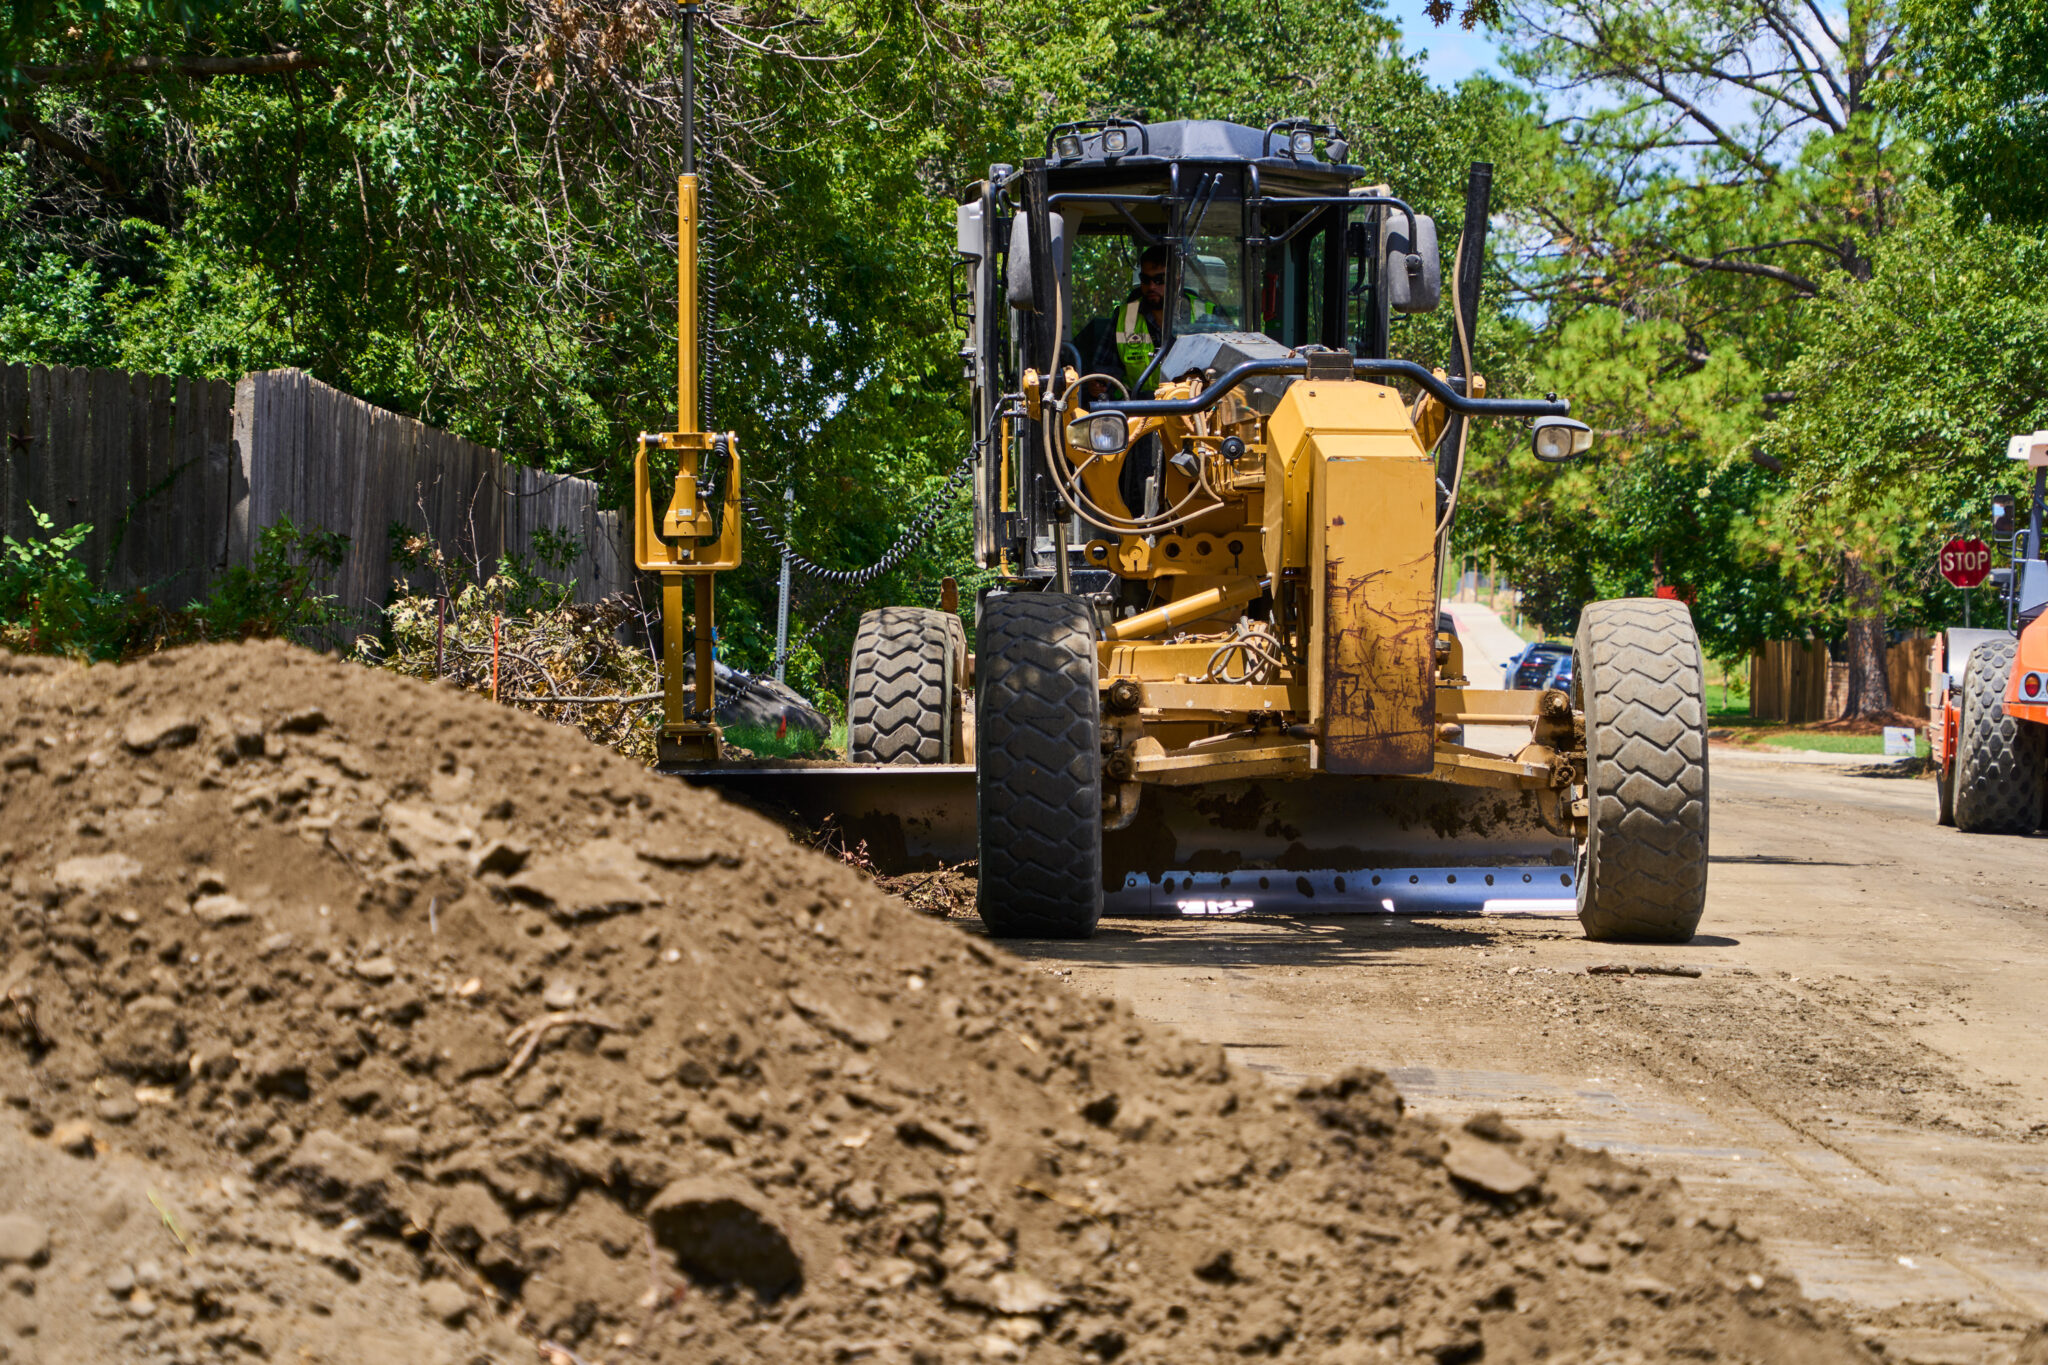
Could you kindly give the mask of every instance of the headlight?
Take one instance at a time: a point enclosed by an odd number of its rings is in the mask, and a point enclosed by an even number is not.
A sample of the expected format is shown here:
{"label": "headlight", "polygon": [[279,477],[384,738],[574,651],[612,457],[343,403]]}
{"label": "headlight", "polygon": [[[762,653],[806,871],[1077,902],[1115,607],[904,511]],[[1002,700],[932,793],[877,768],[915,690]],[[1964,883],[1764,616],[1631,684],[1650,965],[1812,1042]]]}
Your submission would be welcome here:
{"label": "headlight", "polygon": [[1121,128],[1108,128],[1102,133],[1101,147],[1105,156],[1113,157],[1123,155],[1128,149],[1128,131]]}
{"label": "headlight", "polygon": [[1293,133],[1291,137],[1291,151],[1296,158],[1313,158],[1314,150],[1314,136],[1312,131],[1301,130]]}
{"label": "headlight", "polygon": [[1592,432],[1584,423],[1565,417],[1546,417],[1536,421],[1532,435],[1532,450],[1537,460],[1554,463],[1565,462],[1590,449],[1592,442]]}
{"label": "headlight", "polygon": [[1082,142],[1078,135],[1070,133],[1061,135],[1055,139],[1055,148],[1058,156],[1064,159],[1079,159],[1082,155]]}
{"label": "headlight", "polygon": [[1121,413],[1103,413],[1081,417],[1067,427],[1067,440],[1069,447],[1086,450],[1096,455],[1111,455],[1123,451],[1129,443],[1128,421]]}

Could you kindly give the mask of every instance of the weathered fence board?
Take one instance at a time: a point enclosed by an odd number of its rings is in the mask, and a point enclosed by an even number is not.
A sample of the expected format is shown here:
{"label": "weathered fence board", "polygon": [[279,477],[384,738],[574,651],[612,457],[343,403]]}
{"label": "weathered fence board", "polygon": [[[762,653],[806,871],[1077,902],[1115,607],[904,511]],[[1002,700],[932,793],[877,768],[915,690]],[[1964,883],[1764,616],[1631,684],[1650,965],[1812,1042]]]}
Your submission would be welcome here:
{"label": "weathered fence board", "polygon": [[250,374],[233,384],[74,367],[0,366],[0,532],[31,535],[30,505],[50,515],[58,529],[91,524],[83,555],[109,588],[148,588],[156,599],[176,608],[202,596],[221,571],[250,564],[263,530],[285,516],[302,529],[339,532],[349,538],[345,564],[325,585],[355,618],[368,624],[389,594],[396,572],[388,533],[395,524],[431,533],[468,573],[489,574],[501,552],[528,553],[535,529],[556,528],[581,539],[583,551],[566,571],[543,571],[576,579],[576,599],[587,602],[628,588],[633,578],[617,512],[599,508],[595,483],[508,465],[497,451],[361,401],[294,369]]}
{"label": "weathered fence board", "polygon": [[1926,695],[1930,685],[1929,669],[1934,641],[1925,637],[1912,637],[1891,645],[1887,653],[1887,678],[1893,709],[1910,716],[1925,719],[1928,714]]}
{"label": "weathered fence board", "polygon": [[[1750,708],[1752,719],[1781,721],[1791,724],[1808,724],[1832,719],[1847,691],[1839,679],[1845,665],[1830,663],[1827,645],[1814,641],[1770,641],[1750,660]],[[1894,643],[1887,649],[1886,670],[1893,708],[1907,716],[1924,718],[1931,640],[1915,637]],[[1831,688],[1831,675],[1838,679]]]}
{"label": "weathered fence board", "polygon": [[124,592],[147,587],[157,599],[179,607],[202,592],[219,565],[206,542],[225,509],[216,477],[209,489],[208,461],[228,449],[232,385],[76,367],[0,366],[0,525],[8,535],[26,536],[35,528],[29,508],[48,514],[59,531],[87,523],[93,529],[80,548],[84,560],[106,586]]}

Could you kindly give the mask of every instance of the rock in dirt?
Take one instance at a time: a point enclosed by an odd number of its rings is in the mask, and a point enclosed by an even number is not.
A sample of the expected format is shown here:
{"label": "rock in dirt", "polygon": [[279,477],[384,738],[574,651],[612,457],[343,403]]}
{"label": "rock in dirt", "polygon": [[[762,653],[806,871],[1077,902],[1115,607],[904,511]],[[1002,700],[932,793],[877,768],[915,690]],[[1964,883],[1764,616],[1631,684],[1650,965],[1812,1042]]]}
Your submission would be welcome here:
{"label": "rock in dirt", "polygon": [[489,1190],[477,1183],[463,1182],[450,1189],[433,1219],[433,1230],[450,1248],[473,1258],[481,1247],[512,1231],[512,1221]]}
{"label": "rock in dirt", "polygon": [[791,1007],[818,1026],[850,1042],[869,1047],[878,1046],[888,1040],[892,1027],[887,1019],[876,1015],[852,1013],[819,996],[805,990],[795,990],[787,993]]}
{"label": "rock in dirt", "polygon": [[1023,1274],[1000,1272],[981,1279],[947,1282],[945,1292],[951,1300],[1004,1315],[1039,1315],[1057,1310],[1067,1302],[1067,1298],[1036,1278]]}
{"label": "rock in dirt", "polygon": [[102,1045],[102,1056],[109,1068],[133,1079],[175,1082],[188,1068],[188,1039],[183,1010],[173,1001],[160,995],[141,995],[130,1002]]}
{"label": "rock in dirt", "polygon": [[637,874],[635,852],[614,840],[598,838],[567,853],[542,857],[506,883],[516,897],[546,910],[562,921],[574,921],[639,910],[659,899]]}
{"label": "rock in dirt", "polygon": [[788,1230],[787,1217],[751,1188],[728,1180],[701,1178],[672,1183],[649,1204],[646,1217],[657,1244],[668,1250],[681,1270],[709,1282],[744,1286],[766,1301],[798,1291],[804,1284],[805,1267]]}
{"label": "rock in dirt", "polygon": [[60,890],[96,894],[113,890],[134,881],[143,871],[142,864],[122,852],[69,858],[57,863],[53,879]]}
{"label": "rock in dirt", "polygon": [[50,1230],[48,1224],[42,1220],[18,1214],[0,1215],[0,1265],[39,1265],[48,1257]]}
{"label": "rock in dirt", "polygon": [[50,1134],[50,1141],[57,1148],[76,1156],[89,1157],[95,1154],[95,1136],[92,1123],[85,1120],[74,1120],[54,1126]]}
{"label": "rock in dirt", "polygon": [[1443,1160],[1446,1171],[1457,1183],[1489,1195],[1505,1198],[1524,1194],[1538,1185],[1539,1177],[1535,1171],[1496,1144],[1462,1132],[1450,1136]]}
{"label": "rock in dirt", "polygon": [[390,981],[399,973],[396,961],[390,955],[379,955],[357,962],[354,967],[354,971],[357,976],[375,984],[382,984]]}
{"label": "rock in dirt", "polygon": [[175,711],[137,717],[127,722],[122,728],[122,740],[127,748],[137,753],[148,753],[161,749],[177,748],[192,744],[198,736],[199,728],[197,720],[189,714]]}
{"label": "rock in dirt", "polygon": [[247,903],[236,897],[224,893],[199,896],[193,903],[191,908],[193,917],[205,925],[215,927],[245,922],[253,918],[254,911]]}
{"label": "rock in dirt", "polygon": [[430,1316],[449,1325],[459,1325],[475,1307],[475,1297],[461,1286],[448,1279],[436,1279],[421,1287],[420,1294],[422,1305]]}
{"label": "rock in dirt", "polygon": [[312,1200],[337,1206],[360,1216],[387,1221],[400,1217],[407,1199],[407,1189],[381,1157],[325,1129],[308,1132],[286,1162],[283,1177],[298,1185]]}
{"label": "rock in dirt", "polygon": [[466,860],[466,851],[478,841],[475,832],[444,818],[432,809],[407,803],[391,802],[384,807],[382,813],[384,833],[400,856],[430,867]]}

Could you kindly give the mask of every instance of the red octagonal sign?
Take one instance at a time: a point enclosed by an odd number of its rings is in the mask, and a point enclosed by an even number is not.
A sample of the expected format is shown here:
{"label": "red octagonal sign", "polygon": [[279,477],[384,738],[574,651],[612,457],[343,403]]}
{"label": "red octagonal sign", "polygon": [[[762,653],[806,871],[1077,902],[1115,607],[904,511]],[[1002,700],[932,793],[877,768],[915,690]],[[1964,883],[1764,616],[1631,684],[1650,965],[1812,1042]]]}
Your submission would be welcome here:
{"label": "red octagonal sign", "polygon": [[1984,541],[1974,538],[1955,538],[1948,542],[1940,552],[1939,565],[1943,578],[1959,588],[1974,588],[1984,582],[1989,572],[1991,560],[1991,549]]}

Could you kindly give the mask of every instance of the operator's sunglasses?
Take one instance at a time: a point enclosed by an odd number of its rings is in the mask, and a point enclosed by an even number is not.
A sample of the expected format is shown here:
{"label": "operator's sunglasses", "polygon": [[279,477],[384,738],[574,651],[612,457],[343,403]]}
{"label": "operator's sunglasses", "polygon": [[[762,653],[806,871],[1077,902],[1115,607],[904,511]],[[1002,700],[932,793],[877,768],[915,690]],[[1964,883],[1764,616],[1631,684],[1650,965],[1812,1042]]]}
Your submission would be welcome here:
{"label": "operator's sunglasses", "polygon": [[1142,284],[1164,284],[1166,277],[1165,272],[1147,272],[1141,271],[1139,277]]}

